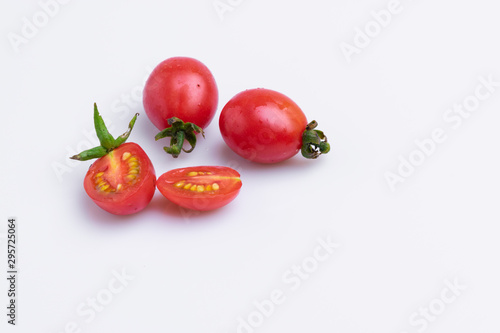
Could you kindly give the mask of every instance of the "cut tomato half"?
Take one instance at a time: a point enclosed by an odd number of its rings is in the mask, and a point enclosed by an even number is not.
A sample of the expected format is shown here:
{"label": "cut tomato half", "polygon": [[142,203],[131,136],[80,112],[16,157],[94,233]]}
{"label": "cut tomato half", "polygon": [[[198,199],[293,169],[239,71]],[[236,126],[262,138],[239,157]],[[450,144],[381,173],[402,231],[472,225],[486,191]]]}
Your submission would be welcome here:
{"label": "cut tomato half", "polygon": [[84,186],[85,190],[92,200],[101,208],[111,213],[119,215],[125,215],[137,212],[145,208],[154,196],[156,177],[154,168],[150,160],[142,148],[134,143],[124,143],[97,160],[92,164],[84,180]]}
{"label": "cut tomato half", "polygon": [[171,170],[161,175],[158,179],[156,185],[160,192],[169,200],[185,208],[201,211],[206,211],[216,209],[226,205],[236,198],[242,185],[239,173],[235,170],[228,167],[220,166],[199,166],[197,167],[189,167]]}

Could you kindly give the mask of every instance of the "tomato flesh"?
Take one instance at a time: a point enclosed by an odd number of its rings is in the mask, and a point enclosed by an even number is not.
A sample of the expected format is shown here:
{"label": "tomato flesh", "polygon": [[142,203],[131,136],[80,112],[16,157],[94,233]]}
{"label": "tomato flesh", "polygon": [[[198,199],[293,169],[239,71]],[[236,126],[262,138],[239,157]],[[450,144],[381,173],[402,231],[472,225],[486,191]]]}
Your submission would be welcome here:
{"label": "tomato flesh", "polygon": [[157,188],[166,198],[182,207],[200,211],[206,211],[216,209],[226,205],[236,198],[242,185],[239,172],[228,167],[218,166],[199,166],[197,167],[190,167],[171,170],[161,175],[157,181]]}
{"label": "tomato flesh", "polygon": [[154,195],[156,179],[154,168],[149,158],[141,147],[134,143],[124,143],[104,156],[95,161],[89,169],[84,180],[84,187],[86,192],[93,201],[101,208],[113,214],[120,215],[128,215],[139,211],[145,208],[149,203]]}
{"label": "tomato flesh", "polygon": [[177,117],[186,122],[191,122],[199,126],[203,129],[210,124],[216,112],[218,101],[218,89],[214,78],[209,69],[202,63],[196,59],[185,57],[174,57],[161,62],[153,71],[146,82],[143,93],[143,100],[144,108],[151,122],[160,130],[170,127],[168,123],[168,118]]}
{"label": "tomato flesh", "polygon": [[267,89],[259,88],[244,91],[236,95],[224,106],[219,119],[219,125],[222,136],[227,145],[236,153],[246,159],[261,163],[276,163],[288,159],[297,154],[302,145],[302,135],[307,125],[307,120],[305,115],[296,103],[286,96],[278,92]]}

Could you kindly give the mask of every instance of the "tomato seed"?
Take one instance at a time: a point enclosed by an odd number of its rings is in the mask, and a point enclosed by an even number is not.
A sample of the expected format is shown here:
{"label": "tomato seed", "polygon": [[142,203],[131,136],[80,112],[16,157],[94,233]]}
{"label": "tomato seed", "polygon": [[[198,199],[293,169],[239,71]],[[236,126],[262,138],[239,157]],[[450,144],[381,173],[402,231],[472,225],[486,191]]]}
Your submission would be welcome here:
{"label": "tomato seed", "polygon": [[122,160],[124,161],[128,159],[131,155],[131,153],[129,152],[124,152],[122,156]]}

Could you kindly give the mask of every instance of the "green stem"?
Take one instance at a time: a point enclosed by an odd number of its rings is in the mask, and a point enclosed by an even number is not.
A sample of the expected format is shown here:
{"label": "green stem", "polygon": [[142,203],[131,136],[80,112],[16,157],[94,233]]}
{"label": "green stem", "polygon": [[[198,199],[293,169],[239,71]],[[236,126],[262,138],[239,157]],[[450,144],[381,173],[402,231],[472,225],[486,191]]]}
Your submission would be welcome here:
{"label": "green stem", "polygon": [[164,149],[167,153],[172,155],[172,157],[177,158],[181,152],[185,137],[185,133],[183,131],[179,131],[171,138],[170,145],[169,147],[165,146]]}
{"label": "green stem", "polygon": [[105,148],[106,149],[111,149],[113,148],[115,143],[115,139],[113,137],[109,132],[105,124],[103,119],[99,113],[96,103],[94,103],[94,124],[97,136],[100,142],[101,146]]}
{"label": "green stem", "polygon": [[76,155],[70,157],[70,159],[78,160],[80,161],[84,161],[92,159],[99,158],[106,155],[108,153],[107,149],[101,146],[98,146],[84,151]]}
{"label": "green stem", "polygon": [[[158,133],[155,137],[155,140],[159,140],[166,137],[171,137],[170,143],[169,147],[165,146],[164,149],[168,154],[172,155],[172,157],[177,158],[182,151],[189,153],[193,151],[196,145],[196,133],[201,133],[204,138],[204,132],[202,128],[194,124],[189,122],[185,123],[180,119],[176,117],[173,117],[167,120],[170,127],[166,128]],[[187,150],[183,148],[184,141],[187,141],[191,146],[191,148]]]}
{"label": "green stem", "polygon": [[137,118],[137,116],[140,114],[136,113],[130,122],[127,131],[120,136],[115,139],[109,132],[105,124],[103,119],[99,113],[96,103],[94,103],[94,124],[97,136],[101,145],[84,151],[76,155],[69,157],[72,159],[83,161],[91,159],[99,158],[104,156],[114,149],[118,148],[122,144],[127,140],[133,128]]}
{"label": "green stem", "polygon": [[125,142],[128,138],[135,124],[136,120],[139,115],[137,112],[130,122],[128,127],[127,131],[115,139],[115,148],[119,146]]}
{"label": "green stem", "polygon": [[327,154],[330,150],[330,145],[327,141],[327,138],[323,132],[315,129],[319,123],[314,120],[308,124],[302,136],[302,145],[301,152],[303,156],[309,159],[314,159],[318,158],[322,154]]}

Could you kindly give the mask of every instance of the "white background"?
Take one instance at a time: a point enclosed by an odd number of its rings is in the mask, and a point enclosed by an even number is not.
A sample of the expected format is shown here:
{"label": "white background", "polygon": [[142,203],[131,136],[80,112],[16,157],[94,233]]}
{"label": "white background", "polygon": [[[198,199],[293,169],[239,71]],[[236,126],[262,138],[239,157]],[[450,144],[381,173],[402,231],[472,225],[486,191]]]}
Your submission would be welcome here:
{"label": "white background", "polygon": [[[6,324],[7,280],[0,276],[1,332],[271,332],[373,333],[430,332],[494,332],[500,329],[499,209],[500,164],[499,135],[500,87],[496,87],[460,125],[443,118],[454,105],[473,100],[481,77],[500,83],[499,5],[491,0],[460,1],[402,0],[381,29],[372,13],[387,9],[391,1],[307,1],[221,0],[232,9],[218,14],[212,0],[172,1],[75,1],[50,7],[52,16],[45,15],[39,1],[3,1],[0,12],[1,76],[1,213],[0,240],[2,271],[6,272],[6,247],[7,217],[17,217],[19,243],[18,326]],[[143,212],[126,218],[110,215],[93,204],[83,190],[83,178],[91,162],[71,162],[68,157],[90,145],[89,138],[94,139],[92,113],[95,101],[114,135],[122,134],[135,111],[141,114],[128,141],[141,144],[152,160],[158,176],[172,168],[200,165],[228,165],[240,171],[244,185],[237,199],[222,209],[202,214],[179,209],[158,193]],[[310,120],[316,119],[333,144],[331,153],[311,162],[298,155],[284,163],[269,166],[250,163],[233,154],[223,142],[218,129],[218,116],[225,103],[240,90],[261,87],[282,91],[300,105]],[[160,61],[173,56],[193,56],[207,65],[216,79],[220,95],[218,113],[194,152],[172,160],[153,139],[157,131],[145,115],[139,95],[146,77]],[[414,140],[427,141],[437,128],[447,137],[391,190],[385,175],[397,174],[402,159],[422,157]],[[313,256],[322,239],[341,245],[319,263]],[[254,303],[267,304],[272,292],[283,292],[282,302],[264,316]],[[121,271],[131,278],[110,301],[108,286]],[[78,309],[90,309],[88,301],[99,297],[108,302],[95,316],[78,314]],[[38,20],[39,29],[17,46],[11,41],[14,35],[22,36],[25,24]],[[299,279],[300,287],[289,280],[293,266],[305,263],[310,274]],[[359,29],[371,28],[370,45],[362,45]],[[340,47],[357,46],[357,53],[347,58]],[[451,282],[462,286],[455,294],[447,287]],[[253,325],[238,328],[242,320]]]}

